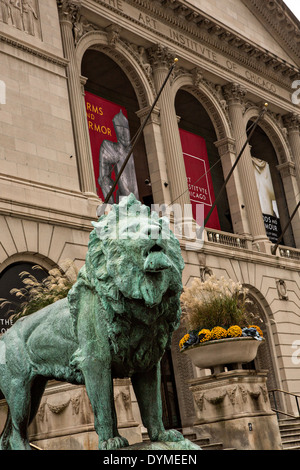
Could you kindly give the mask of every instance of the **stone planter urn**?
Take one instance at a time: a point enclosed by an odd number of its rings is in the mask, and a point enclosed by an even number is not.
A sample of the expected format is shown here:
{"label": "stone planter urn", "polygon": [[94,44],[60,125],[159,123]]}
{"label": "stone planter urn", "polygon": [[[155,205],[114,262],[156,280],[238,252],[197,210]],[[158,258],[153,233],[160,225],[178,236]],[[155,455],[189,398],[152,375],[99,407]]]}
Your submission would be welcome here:
{"label": "stone planter urn", "polygon": [[196,367],[204,369],[210,369],[215,373],[223,371],[226,365],[232,365],[233,368],[241,368],[241,364],[248,363],[254,360],[258,352],[258,348],[264,339],[260,341],[249,337],[239,337],[235,338],[228,338],[204,342],[190,347],[182,351],[183,354],[187,354]]}
{"label": "stone planter urn", "polygon": [[196,416],[193,429],[199,439],[209,438],[211,443],[222,443],[224,449],[249,450],[282,450],[281,440],[277,418],[271,408],[266,383],[268,371],[244,370],[241,365],[255,360],[259,347],[265,340],[259,340],[249,337],[234,337],[204,342],[184,349],[181,353],[188,355],[195,366],[202,369],[211,369],[211,375],[206,375],[189,380],[189,388],[193,396]]}

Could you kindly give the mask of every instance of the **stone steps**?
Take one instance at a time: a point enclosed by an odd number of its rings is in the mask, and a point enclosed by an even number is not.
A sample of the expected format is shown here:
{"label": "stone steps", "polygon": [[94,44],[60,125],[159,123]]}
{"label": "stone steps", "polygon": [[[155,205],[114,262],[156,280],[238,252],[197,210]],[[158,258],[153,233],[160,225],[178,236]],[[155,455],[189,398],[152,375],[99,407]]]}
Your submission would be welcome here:
{"label": "stone steps", "polygon": [[197,438],[197,434],[191,433],[193,434],[187,434],[186,433],[185,438],[190,440],[195,444],[199,446],[203,450],[209,451],[212,450],[235,450],[233,449],[228,449],[223,447],[223,443],[219,442],[215,443],[211,443],[209,438]]}
{"label": "stone steps", "polygon": [[300,419],[296,418],[295,419],[291,418],[292,419],[286,419],[279,422],[280,433],[282,442],[283,450],[300,450]]}

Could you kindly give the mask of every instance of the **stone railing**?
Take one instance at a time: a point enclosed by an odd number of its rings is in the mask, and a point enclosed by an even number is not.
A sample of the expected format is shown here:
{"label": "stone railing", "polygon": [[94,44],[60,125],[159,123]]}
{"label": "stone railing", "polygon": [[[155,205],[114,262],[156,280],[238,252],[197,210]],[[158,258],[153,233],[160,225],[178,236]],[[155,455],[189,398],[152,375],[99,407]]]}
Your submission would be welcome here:
{"label": "stone railing", "polygon": [[235,234],[224,232],[219,231],[212,229],[206,229],[205,232],[205,241],[217,243],[221,245],[223,245],[237,248],[248,249],[248,240],[245,238]]}
{"label": "stone railing", "polygon": [[277,255],[279,255],[283,258],[286,258],[294,260],[300,260],[300,250],[295,248],[287,247],[283,246],[279,246],[277,251]]}
{"label": "stone railing", "polygon": [[[204,236],[204,242],[210,242],[229,247],[245,249],[254,249],[252,244],[252,240],[248,238],[235,234],[220,231],[212,229],[205,229]],[[282,258],[300,261],[300,249],[279,245],[276,251],[276,255]]]}

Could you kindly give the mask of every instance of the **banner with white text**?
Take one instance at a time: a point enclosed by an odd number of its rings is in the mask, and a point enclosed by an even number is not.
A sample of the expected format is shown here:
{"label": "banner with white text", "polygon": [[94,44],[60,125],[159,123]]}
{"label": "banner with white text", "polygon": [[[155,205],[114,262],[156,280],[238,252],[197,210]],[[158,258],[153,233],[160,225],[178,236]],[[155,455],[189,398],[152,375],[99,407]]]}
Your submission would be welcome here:
{"label": "banner with white text", "polygon": [[[190,196],[193,212],[193,217],[200,226],[202,222],[197,220],[197,207],[200,203],[204,205],[204,218],[207,216],[215,200],[215,196],[213,186],[205,139],[199,136],[184,130],[180,129],[180,134],[182,147],[184,158]],[[217,208],[216,206],[207,224],[207,228],[210,228],[220,230],[220,223]]]}
{"label": "banner with white text", "polygon": [[256,181],[259,197],[266,233],[269,239],[274,243],[276,243],[281,235],[281,227],[278,209],[269,164],[265,161],[257,158],[252,157],[252,160],[254,168]]}

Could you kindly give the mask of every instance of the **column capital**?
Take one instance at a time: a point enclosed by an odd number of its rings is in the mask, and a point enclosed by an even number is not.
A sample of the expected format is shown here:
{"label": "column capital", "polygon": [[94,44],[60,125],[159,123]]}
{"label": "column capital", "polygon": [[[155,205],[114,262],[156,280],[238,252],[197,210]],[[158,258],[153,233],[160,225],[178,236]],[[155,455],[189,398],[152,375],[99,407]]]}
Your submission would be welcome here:
{"label": "column capital", "polygon": [[228,153],[235,153],[236,151],[235,139],[234,139],[227,137],[223,139],[215,142],[214,141],[214,145],[217,147],[220,157],[227,154]]}
{"label": "column capital", "polygon": [[290,133],[291,130],[292,131],[298,131],[299,133],[300,127],[300,115],[296,113],[290,113],[284,116],[283,117],[283,121],[284,125]]}
{"label": "column capital", "polygon": [[76,20],[81,8],[81,0],[56,0],[57,2],[58,9],[60,21],[68,21],[72,23]]}
{"label": "column capital", "polygon": [[245,96],[246,98],[247,91],[243,86],[237,83],[229,83],[223,87],[223,93],[226,100],[229,105],[232,104],[244,104]]}
{"label": "column capital", "polygon": [[[160,108],[157,106],[155,106],[149,119],[148,124],[152,123],[160,125]],[[143,123],[152,107],[148,106],[144,108],[137,111],[136,114]]]}
{"label": "column capital", "polygon": [[170,68],[174,61],[175,54],[170,51],[167,47],[163,46],[160,44],[156,44],[155,46],[151,47],[147,50],[149,61],[152,67],[154,68],[159,67]]}
{"label": "column capital", "polygon": [[286,162],[282,164],[276,166],[277,170],[279,171],[282,178],[288,177],[291,176],[296,177],[295,163],[293,162]]}

